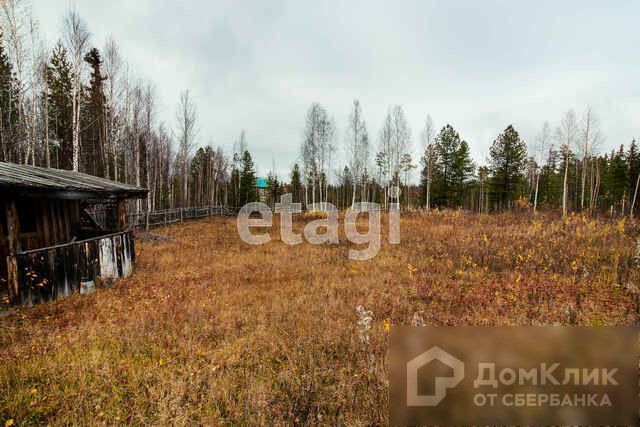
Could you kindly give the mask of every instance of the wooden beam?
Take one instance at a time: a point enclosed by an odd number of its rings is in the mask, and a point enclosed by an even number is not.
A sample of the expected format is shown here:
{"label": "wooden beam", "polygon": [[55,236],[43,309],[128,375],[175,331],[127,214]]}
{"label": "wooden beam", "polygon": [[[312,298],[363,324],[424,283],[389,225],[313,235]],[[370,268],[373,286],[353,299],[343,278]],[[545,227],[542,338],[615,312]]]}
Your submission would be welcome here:
{"label": "wooden beam", "polygon": [[[72,201],[73,211],[72,220],[73,227],[79,227],[80,219],[80,202],[76,200]],[[77,230],[73,229],[72,232]]]}
{"label": "wooden beam", "polygon": [[70,202],[66,201],[61,201],[60,204],[62,217],[64,228],[64,235],[65,233],[64,240],[65,242],[70,241],[71,237],[71,231],[70,216],[72,212],[72,206]]}
{"label": "wooden beam", "polygon": [[6,204],[6,215],[8,236],[8,253],[7,260],[8,282],[8,288],[9,298],[12,303],[16,303],[19,296],[19,284],[17,258],[17,253],[21,251],[20,232],[20,226],[18,214],[15,202],[16,201],[12,200]]}
{"label": "wooden beam", "polygon": [[33,209],[33,213],[35,218],[36,230],[36,237],[37,247],[43,247],[48,245],[44,238],[44,227],[43,208],[42,210],[43,205],[42,201],[38,200],[34,200],[32,203]]}
{"label": "wooden beam", "polygon": [[118,231],[120,231],[125,230],[126,226],[126,209],[124,200],[119,200],[117,203],[117,216],[118,222],[117,220]]}
{"label": "wooden beam", "polygon": [[59,233],[57,243],[63,243],[67,241],[64,225],[64,221],[63,214],[64,216],[64,211],[61,200],[56,200],[55,205],[56,217],[58,225],[58,231]]}
{"label": "wooden beam", "polygon": [[58,224],[55,206],[55,201],[48,204],[48,208],[50,216],[52,235],[50,244],[55,244],[60,243],[58,235],[59,235],[58,228]]}
{"label": "wooden beam", "polygon": [[42,217],[43,229],[43,233],[44,247],[52,245],[52,241],[51,236],[52,230],[50,214],[50,210],[48,208],[48,201],[40,201],[40,214]]}

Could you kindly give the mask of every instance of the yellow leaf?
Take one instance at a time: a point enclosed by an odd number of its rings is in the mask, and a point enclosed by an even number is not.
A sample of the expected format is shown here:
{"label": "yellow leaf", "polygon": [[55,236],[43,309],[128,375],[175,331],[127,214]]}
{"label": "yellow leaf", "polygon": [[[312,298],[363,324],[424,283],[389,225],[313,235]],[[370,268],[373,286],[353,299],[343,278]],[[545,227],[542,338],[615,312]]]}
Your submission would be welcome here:
{"label": "yellow leaf", "polygon": [[14,419],[9,419],[5,422],[4,426],[6,427],[9,427],[14,425]]}
{"label": "yellow leaf", "polygon": [[411,264],[407,264],[407,267],[410,277],[413,277],[413,275],[418,269]]}
{"label": "yellow leaf", "polygon": [[386,320],[384,322],[384,327],[387,332],[390,330],[390,322]]}

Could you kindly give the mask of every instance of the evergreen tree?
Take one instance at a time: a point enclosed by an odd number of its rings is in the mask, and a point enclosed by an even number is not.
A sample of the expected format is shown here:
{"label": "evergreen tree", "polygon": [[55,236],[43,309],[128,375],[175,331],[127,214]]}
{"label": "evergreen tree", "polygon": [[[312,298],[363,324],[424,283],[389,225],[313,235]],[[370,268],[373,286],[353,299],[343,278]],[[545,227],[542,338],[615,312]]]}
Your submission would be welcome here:
{"label": "evergreen tree", "polygon": [[[466,141],[462,140],[459,135],[452,126],[447,124],[435,138],[435,163],[432,173],[432,199],[434,204],[440,206],[462,206],[467,188],[467,183],[474,169],[470,156],[469,147]],[[426,194],[426,165],[422,175],[422,189],[421,193]]]}
{"label": "evergreen tree", "polygon": [[56,140],[57,145],[51,153],[52,161],[52,166],[65,169],[72,169],[72,97],[71,93],[72,81],[72,73],[66,50],[60,40],[54,48],[47,71],[47,76],[49,91],[49,122],[50,130],[49,134]]}
{"label": "evergreen tree", "polygon": [[490,149],[490,162],[492,174],[491,185],[492,194],[499,208],[508,208],[512,206],[512,202],[521,197],[524,181],[523,175],[527,159],[527,149],[526,145],[512,125],[509,125],[497,138],[493,143]]}
{"label": "evergreen tree", "polygon": [[104,176],[106,154],[105,150],[106,142],[106,129],[105,125],[106,111],[106,100],[104,92],[104,77],[101,70],[102,60],[99,52],[96,48],[92,48],[87,54],[84,59],[91,66],[91,71],[89,87],[85,89],[84,105],[81,110],[83,115],[83,122],[82,126],[83,132],[81,143],[82,160],[84,164],[84,168],[86,172],[95,176]]}
{"label": "evergreen tree", "polygon": [[278,180],[277,177],[273,171],[270,171],[267,176],[268,198],[268,202],[270,206],[274,206],[275,203],[279,202],[279,198],[281,194],[281,184]]}
{"label": "evergreen tree", "polygon": [[636,191],[639,182],[638,178],[640,174],[640,154],[635,139],[633,139],[627,152],[627,157],[629,173],[628,171],[629,178],[628,191],[630,201],[633,201],[635,196],[634,212],[639,209],[638,205],[640,204],[640,188]]}
{"label": "evergreen tree", "polygon": [[242,169],[240,174],[239,197],[239,205],[242,206],[248,203],[257,201],[258,195],[256,185],[256,173],[254,163],[250,154],[249,151],[244,151],[242,158]]}
{"label": "evergreen tree", "polygon": [[628,192],[629,174],[629,165],[627,161],[623,146],[620,146],[619,150],[611,153],[605,181],[605,192],[604,196],[610,206],[621,206],[629,202]]}
{"label": "evergreen tree", "polygon": [[541,168],[539,180],[539,189],[538,202],[539,206],[561,206],[562,202],[563,175],[560,172],[565,170],[560,168],[561,158],[561,153],[556,150],[552,146],[549,150],[545,164]]}
{"label": "evergreen tree", "polygon": [[302,191],[301,175],[299,166],[296,162],[293,167],[290,178],[291,186],[292,200],[294,203],[298,203],[302,202]]}

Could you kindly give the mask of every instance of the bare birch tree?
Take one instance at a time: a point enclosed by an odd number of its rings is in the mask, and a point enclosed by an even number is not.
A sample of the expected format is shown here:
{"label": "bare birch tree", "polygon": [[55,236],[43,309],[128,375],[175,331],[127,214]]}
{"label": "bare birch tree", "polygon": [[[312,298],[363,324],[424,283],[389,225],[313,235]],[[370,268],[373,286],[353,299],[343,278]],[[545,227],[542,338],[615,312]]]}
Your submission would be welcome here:
{"label": "bare birch tree", "polygon": [[[135,183],[137,187],[141,187],[141,142],[143,106],[144,101],[143,94],[142,82],[138,81],[134,87],[132,93],[132,110],[131,125],[133,136],[134,163]],[[136,202],[137,208],[137,212],[141,212],[141,200],[137,198]]]}
{"label": "bare birch tree", "polygon": [[547,151],[546,152],[551,135],[551,130],[548,121],[545,121],[539,134],[536,141],[535,158],[536,165],[535,178],[535,183],[533,211],[534,215],[537,211],[539,186],[539,181],[542,171],[542,167]]}
{"label": "bare birch tree", "polygon": [[564,169],[562,207],[562,213],[563,217],[567,215],[568,178],[570,148],[574,145],[578,131],[575,114],[573,110],[569,110],[564,115],[559,126],[556,131],[556,138],[560,145],[563,153],[565,166]]}
{"label": "bare birch tree", "polygon": [[[346,140],[348,160],[348,166],[353,176],[352,183],[352,199],[351,204],[354,205],[356,198],[356,189],[359,181],[363,181],[363,175],[368,163],[369,155],[369,145],[366,124],[362,117],[362,109],[359,101],[357,99],[353,101],[353,108],[349,116],[348,124],[346,132]],[[364,192],[364,186],[366,183],[362,182],[361,196]]]}
{"label": "bare birch tree", "polygon": [[43,93],[43,85],[44,74],[42,73],[40,59],[43,50],[39,35],[38,26],[38,22],[34,20],[32,15],[28,14],[28,21],[30,52],[30,69],[31,73],[27,88],[29,101],[29,114],[26,115],[26,125],[28,129],[26,141],[27,142],[25,158],[25,163],[29,162],[31,156],[31,164],[35,166],[38,136],[39,131],[38,126],[38,119],[41,115],[39,109],[39,100]]}
{"label": "bare birch tree", "polygon": [[383,195],[384,205],[388,208],[389,187],[391,179],[390,177],[392,169],[391,168],[392,149],[393,131],[393,122],[390,112],[388,112],[384,120],[379,136],[379,151],[376,158],[376,163],[379,169],[381,178],[381,184],[383,188]]}
{"label": "bare birch tree", "polygon": [[[26,120],[25,91],[27,54],[25,44],[29,26],[29,20],[30,12],[28,3],[23,0],[5,0],[0,2],[0,6],[2,9],[2,17],[1,24],[3,31],[4,38],[8,41],[7,46],[8,55],[13,65],[13,70],[15,74],[17,83],[17,105],[18,109],[17,144],[18,164],[23,162],[22,154],[25,147],[24,141],[27,137]],[[25,157],[24,161],[25,163],[29,160]]]}
{"label": "bare birch tree", "polygon": [[152,204],[155,197],[155,178],[152,182],[151,177],[152,168],[155,174],[156,169],[152,167],[151,159],[152,147],[157,141],[153,132],[153,118],[155,111],[155,90],[153,85],[148,82],[145,88],[143,101],[144,105],[145,123],[145,159],[146,185],[150,193],[146,205],[148,214],[152,209]]}
{"label": "bare birch tree", "polygon": [[601,141],[601,135],[599,127],[599,121],[597,116],[591,107],[587,107],[584,114],[581,122],[580,137],[580,150],[582,167],[581,168],[581,194],[580,198],[581,210],[584,210],[588,167],[591,162],[591,168],[589,192],[590,197],[589,206],[589,210],[592,210],[594,200],[595,186],[598,181],[595,176],[594,164],[592,157],[595,152],[598,145]]}
{"label": "bare birch tree", "polygon": [[403,154],[407,153],[410,147],[411,141],[411,133],[404,111],[401,106],[397,105],[393,107],[391,112],[392,118],[392,130],[391,149],[391,168],[394,175],[393,178],[395,184],[399,184],[401,165],[400,161]]}
{"label": "bare birch tree", "polygon": [[70,54],[73,73],[72,78],[72,163],[74,172],[79,170],[80,126],[80,116],[81,100],[82,80],[85,67],[84,54],[88,47],[90,35],[85,23],[75,8],[71,8],[64,17],[65,39],[68,50]]}
{"label": "bare birch tree", "polygon": [[188,200],[189,162],[189,157],[195,145],[197,112],[196,107],[191,98],[189,90],[186,90],[181,93],[178,105],[176,118],[177,138],[179,143],[178,156],[178,160],[181,170],[180,172],[182,184],[182,206],[188,206]]}
{"label": "bare birch tree", "polygon": [[[328,115],[327,111],[319,104],[313,103],[306,115],[301,152],[306,179],[311,185],[312,206],[316,207],[316,188],[318,188],[318,192],[320,204],[320,209],[323,209],[323,186],[326,190],[327,184],[327,169],[330,164],[332,151],[334,150],[333,142],[335,135],[335,125]],[[326,198],[326,191],[324,193]]]}
{"label": "bare birch tree", "polygon": [[421,135],[423,145],[424,153],[422,161],[425,168],[426,191],[425,200],[425,208],[428,212],[430,209],[430,199],[431,187],[434,165],[435,165],[436,155],[434,141],[434,136],[435,132],[433,122],[431,116],[427,115],[425,122],[425,127]]}
{"label": "bare birch tree", "polygon": [[44,157],[45,165],[47,168],[51,167],[50,143],[51,141],[49,133],[49,95],[49,88],[47,75],[49,60],[49,50],[44,48],[40,47],[37,59],[37,68],[39,87],[40,87],[39,92],[41,94],[42,116],[43,119],[42,142],[44,150]]}
{"label": "bare birch tree", "polygon": [[105,98],[106,105],[105,112],[106,116],[104,121],[105,125],[106,145],[106,149],[109,154],[106,161],[105,168],[106,178],[112,177],[114,180],[118,180],[118,172],[117,159],[118,145],[121,133],[118,124],[118,116],[120,112],[120,105],[119,101],[122,94],[121,73],[123,62],[119,52],[118,46],[113,38],[109,37],[105,43],[104,52],[104,61],[103,65],[106,78],[105,85]]}

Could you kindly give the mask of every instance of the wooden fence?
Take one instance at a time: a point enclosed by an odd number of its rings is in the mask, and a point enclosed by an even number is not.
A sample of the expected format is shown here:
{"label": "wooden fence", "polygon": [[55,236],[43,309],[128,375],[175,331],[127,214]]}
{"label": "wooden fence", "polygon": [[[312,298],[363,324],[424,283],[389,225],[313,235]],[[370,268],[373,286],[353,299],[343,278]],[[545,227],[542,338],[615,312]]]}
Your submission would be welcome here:
{"label": "wooden fence", "polygon": [[146,228],[160,226],[181,222],[188,220],[208,217],[213,216],[228,216],[237,214],[237,209],[221,206],[207,206],[203,207],[198,207],[178,208],[148,212],[144,211],[138,212],[134,212],[127,214],[127,225],[132,228]]}
{"label": "wooden fence", "polygon": [[128,277],[134,269],[135,255],[133,232],[130,230],[44,248],[19,252],[16,256],[18,269],[18,288],[15,303],[22,305],[31,305],[59,298],[76,292],[85,293],[90,292],[96,284],[109,283],[119,277]]}
{"label": "wooden fence", "polygon": [[[15,257],[15,264],[17,268],[17,287],[12,287],[13,292],[9,292],[9,287],[0,282],[0,297],[12,295],[10,302],[17,305],[31,305],[56,299],[77,292],[84,293],[89,292],[98,284],[108,283],[120,277],[127,277],[132,273],[135,260],[135,252],[133,231],[137,228],[147,228],[212,216],[220,216],[235,215],[237,209],[219,206],[179,208],[147,212],[134,212],[127,214],[127,230],[53,246],[18,252]],[[95,209],[88,212],[99,225],[106,219],[104,209]]]}

